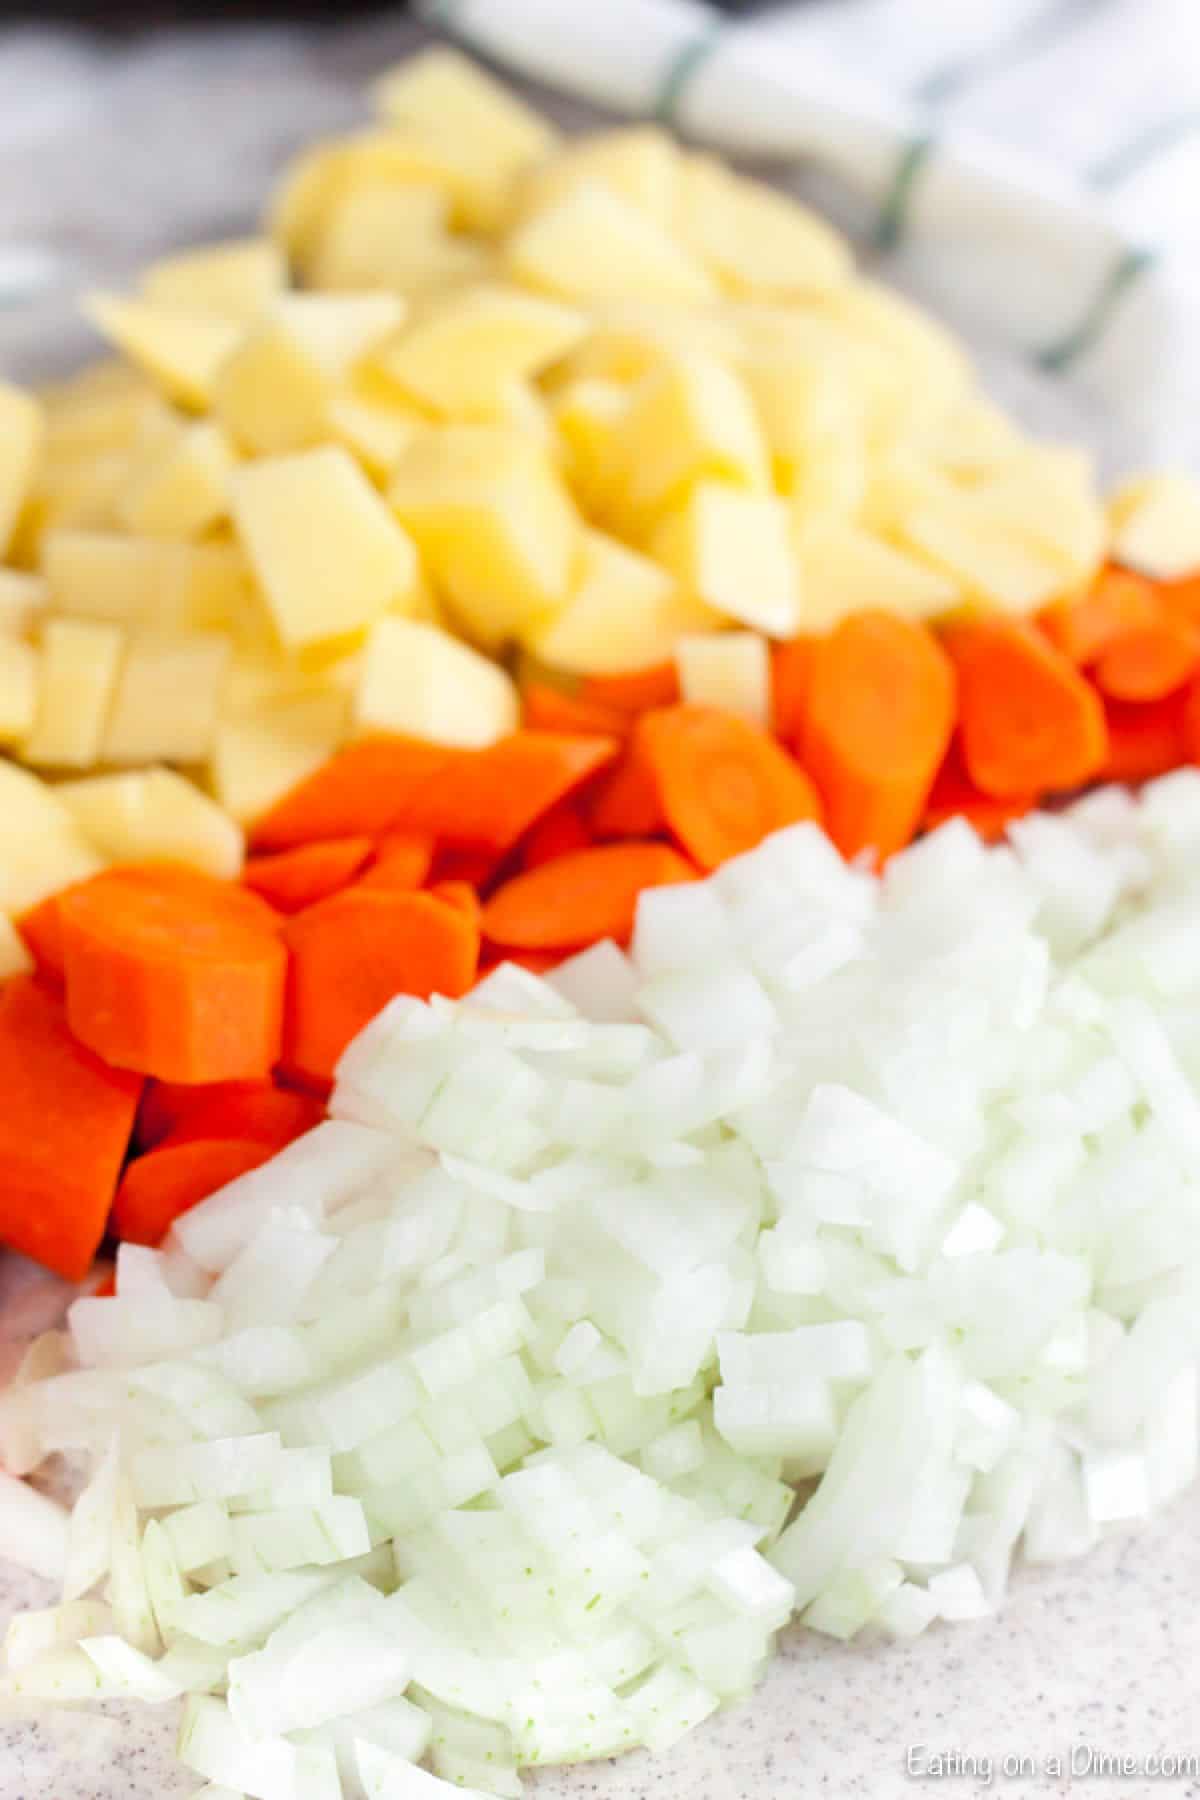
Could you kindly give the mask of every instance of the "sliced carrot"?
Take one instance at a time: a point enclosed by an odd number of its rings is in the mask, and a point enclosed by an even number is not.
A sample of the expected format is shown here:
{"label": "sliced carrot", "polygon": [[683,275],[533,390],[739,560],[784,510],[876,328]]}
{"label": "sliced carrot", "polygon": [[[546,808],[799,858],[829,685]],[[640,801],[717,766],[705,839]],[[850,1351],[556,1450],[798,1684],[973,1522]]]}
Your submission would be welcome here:
{"label": "sliced carrot", "polygon": [[774,645],[772,653],[771,689],[772,693],[772,729],[784,744],[798,753],[802,740],[815,657],[818,640],[814,637],[805,636]]}
{"label": "sliced carrot", "polygon": [[277,1059],[281,1041],[286,958],[271,909],[246,889],[196,875],[180,881],[178,872],[113,869],[69,890],[60,900],[69,1023],[78,1038],[113,1065],[185,1084],[265,1077]]}
{"label": "sliced carrot", "polygon": [[456,909],[478,927],[482,913],[482,903],[474,885],[464,880],[453,880],[449,879],[432,883],[426,892],[431,896]]}
{"label": "sliced carrot", "polygon": [[277,804],[253,827],[252,842],[259,849],[287,849],[302,844],[349,836],[378,837],[394,827],[413,792],[425,786],[433,776],[460,761],[470,762],[474,754],[404,737],[376,737],[345,747]]}
{"label": "sliced carrot", "polygon": [[1200,573],[1159,583],[1156,591],[1161,604],[1172,616],[1200,625]]}
{"label": "sliced carrot", "polygon": [[539,817],[614,760],[619,745],[613,737],[589,737],[525,730],[519,731],[478,752],[465,753],[411,793],[393,822],[396,828],[428,833],[440,841],[502,852],[510,849]]}
{"label": "sliced carrot", "polygon": [[483,932],[490,942],[512,948],[544,950],[586,946],[608,936],[624,942],[632,932],[638,896],[644,889],[696,879],[696,870],[675,851],[663,844],[633,842],[591,846],[519,875],[501,886],[483,908]]}
{"label": "sliced carrot", "polygon": [[671,832],[692,859],[706,871],[751,848],[776,829],[798,821],[820,819],[821,805],[812,783],[791,756],[770,737],[739,716],[693,705],[682,705],[643,715],[635,734],[635,745],[653,774],[662,810]]}
{"label": "sliced carrot", "polygon": [[1200,664],[1200,630],[1189,621],[1163,612],[1159,618],[1128,630],[1111,641],[1097,661],[1092,673],[1097,686],[1108,698],[1137,702],[1160,700],[1185,685]]}
{"label": "sliced carrot", "polygon": [[168,1134],[160,1141],[164,1145],[203,1140],[232,1140],[264,1143],[278,1150],[320,1123],[325,1109],[310,1096],[286,1091],[272,1085],[246,1086],[239,1091],[230,1084],[214,1084],[212,1088],[192,1090],[196,1097],[194,1105],[183,1108]]}
{"label": "sliced carrot", "polygon": [[1103,769],[1108,747],[1104,712],[1098,695],[1078,670],[1037,627],[1027,621],[998,617],[958,625],[947,631],[943,640],[958,670],[960,728],[967,771],[974,785],[994,798],[1020,797],[1030,792],[1062,791],[1083,785]]}
{"label": "sliced carrot", "polygon": [[168,1142],[131,1162],[124,1175],[113,1206],[112,1229],[115,1236],[124,1241],[157,1247],[177,1218],[233,1180],[266,1162],[276,1151],[270,1143],[246,1140],[203,1139],[176,1143]]}
{"label": "sliced carrot", "polygon": [[585,824],[577,804],[571,798],[561,802],[534,825],[526,837],[521,848],[521,858],[524,868],[530,869],[555,860],[559,857],[588,846],[592,841],[592,835]]}
{"label": "sliced carrot", "polygon": [[822,797],[828,834],[847,858],[869,848],[885,859],[908,843],[916,829],[954,729],[955,681],[952,664],[926,627],[883,612],[868,611],[850,616],[818,643],[813,654],[801,755]]}
{"label": "sliced carrot", "polygon": [[504,854],[483,848],[452,844],[440,846],[435,852],[430,878],[433,882],[450,881],[463,881],[480,892],[490,886],[505,861]]}
{"label": "sliced carrot", "polygon": [[40,974],[60,985],[64,979],[63,947],[59,909],[59,895],[51,895],[23,915],[17,922],[17,928]]}
{"label": "sliced carrot", "polygon": [[622,736],[630,727],[630,714],[615,707],[567,693],[547,684],[533,684],[522,695],[524,724],[527,728],[559,732],[571,735],[602,735]]}
{"label": "sliced carrot", "polygon": [[1075,596],[1054,603],[1041,614],[1040,624],[1052,642],[1072,662],[1083,667],[1101,655],[1113,640],[1129,630],[1153,620],[1159,610],[1153,583],[1146,577],[1110,565],[1101,570],[1087,589]]}
{"label": "sliced carrot", "polygon": [[214,1103],[239,1102],[245,1097],[273,1093],[275,1084],[268,1077],[255,1080],[214,1083],[201,1086],[154,1080],[147,1080],[141,1096],[135,1130],[135,1142],[144,1152],[173,1134],[200,1110]]}
{"label": "sliced carrot", "polygon": [[0,1241],[73,1282],[83,1279],[101,1241],[133,1127],[142,1082],[139,1076],[108,1067],[76,1040],[68,1026],[62,999],[33,976],[18,976],[0,987],[0,1154]]}
{"label": "sliced carrot", "polygon": [[434,855],[434,841],[427,836],[401,832],[391,832],[378,842],[374,861],[360,879],[359,885],[388,887],[402,889],[419,889],[428,878]]}
{"label": "sliced carrot", "polygon": [[648,756],[644,734],[635,729],[619,762],[599,780],[585,810],[586,821],[593,835],[601,840],[651,837],[665,832],[667,827],[655,771]]}
{"label": "sliced carrot", "polygon": [[980,838],[990,843],[1002,838],[1009,824],[1035,808],[1038,796],[1031,794],[1002,800],[989,797],[974,786],[966,771],[959,742],[955,736],[935,780],[925,808],[922,824],[926,830],[932,830],[953,818],[963,818],[972,826]]}
{"label": "sliced carrot", "polygon": [[1189,730],[1189,691],[1185,687],[1159,700],[1141,704],[1108,699],[1105,704],[1109,745],[1107,759],[1101,773],[1103,780],[1131,783],[1149,780],[1187,764],[1200,752],[1200,731],[1193,738]]}
{"label": "sliced carrot", "polygon": [[373,847],[371,837],[357,836],[313,842],[288,851],[252,858],[243,871],[242,882],[280,912],[292,913],[325,898],[350,883],[371,857]]}
{"label": "sliced carrot", "polygon": [[678,670],[673,660],[638,671],[619,674],[589,675],[582,679],[577,690],[580,700],[601,705],[631,715],[675,704],[680,698]]}
{"label": "sliced carrot", "polygon": [[460,906],[431,894],[355,886],[290,919],[284,934],[291,954],[284,1050],[285,1066],[306,1081],[328,1080],[349,1041],[397,994],[462,996],[475,980],[479,949],[479,924]]}

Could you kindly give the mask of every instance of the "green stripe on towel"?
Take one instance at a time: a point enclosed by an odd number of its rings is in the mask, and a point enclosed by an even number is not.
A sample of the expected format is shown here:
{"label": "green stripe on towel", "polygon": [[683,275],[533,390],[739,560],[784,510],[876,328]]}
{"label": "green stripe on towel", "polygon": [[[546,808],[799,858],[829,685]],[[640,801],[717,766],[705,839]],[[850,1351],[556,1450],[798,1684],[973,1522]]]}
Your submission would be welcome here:
{"label": "green stripe on towel", "polygon": [[652,110],[655,118],[662,123],[671,124],[684,93],[699,69],[706,63],[725,35],[719,26],[713,26],[692,37],[673,53],[663,74]]}
{"label": "green stripe on towel", "polygon": [[1100,340],[1125,293],[1156,260],[1153,252],[1138,249],[1126,251],[1112,267],[1077,325],[1056,342],[1038,352],[1035,361],[1046,372],[1064,373]]}
{"label": "green stripe on towel", "polygon": [[1167,154],[1190,136],[1200,134],[1200,108],[1192,108],[1146,129],[1092,166],[1088,171],[1088,180],[1100,189],[1114,187],[1137,175],[1158,158]]}
{"label": "green stripe on towel", "polygon": [[910,139],[903,149],[870,239],[874,247],[883,252],[896,250],[905,234],[914,188],[936,145],[936,139],[929,133]]}

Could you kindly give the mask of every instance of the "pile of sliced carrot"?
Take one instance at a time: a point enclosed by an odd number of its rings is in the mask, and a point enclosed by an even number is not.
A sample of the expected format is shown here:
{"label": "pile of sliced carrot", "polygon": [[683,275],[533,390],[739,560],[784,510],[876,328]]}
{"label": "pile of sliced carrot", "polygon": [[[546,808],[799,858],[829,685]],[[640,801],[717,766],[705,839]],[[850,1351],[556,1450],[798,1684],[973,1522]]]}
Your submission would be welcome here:
{"label": "pile of sliced carrot", "polygon": [[989,840],[1046,797],[1102,779],[1140,781],[1200,756],[1200,582],[1156,584],[1122,569],[1106,569],[1088,592],[1055,606],[1039,623],[996,616],[956,621],[939,632],[881,611],[851,616],[826,636],[776,645],[772,665],[773,730],[681,700],[674,665],[582,681],[570,692],[542,680],[527,687],[525,727],[485,750],[453,749],[386,736],[345,747],[259,820],[240,886],[167,865],[112,868],[40,904],[20,924],[38,972],[0,987],[0,1081],[10,1100],[0,1112],[0,1240],[79,1280],[105,1235],[156,1244],[182,1212],[316,1124],[344,1046],[395,994],[462,996],[488,967],[510,958],[538,971],[603,938],[629,939],[641,891],[699,877],[794,821],[819,820],[845,855],[891,856],[921,831],[963,815]]}

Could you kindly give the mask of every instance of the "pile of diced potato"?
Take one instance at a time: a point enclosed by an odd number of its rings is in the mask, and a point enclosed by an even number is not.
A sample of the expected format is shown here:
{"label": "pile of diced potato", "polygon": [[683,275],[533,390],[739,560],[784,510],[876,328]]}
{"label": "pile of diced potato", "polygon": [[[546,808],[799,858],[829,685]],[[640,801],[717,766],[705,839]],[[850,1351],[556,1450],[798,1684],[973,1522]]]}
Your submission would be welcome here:
{"label": "pile of diced potato", "polygon": [[867,605],[930,618],[967,607],[1027,612],[1084,584],[1109,554],[1163,576],[1200,565],[1200,495],[1181,477],[1144,480],[1102,507],[1084,454],[1028,441],[980,392],[958,344],[908,303],[856,275],[845,243],[800,205],[643,125],[571,141],[457,54],[439,49],[404,65],[377,84],[376,125],[314,148],[287,173],[263,237],[179,254],[150,268],[133,294],[91,296],[86,310],[117,356],[40,395],[0,387],[0,744],[39,777],[0,764],[0,909],[13,915],[104,858],[166,854],[221,872],[238,868],[243,828],[350,736],[379,729],[479,746],[512,729],[519,713],[513,668],[567,674],[628,672],[678,655],[685,693],[763,713],[769,640],[822,629]]}

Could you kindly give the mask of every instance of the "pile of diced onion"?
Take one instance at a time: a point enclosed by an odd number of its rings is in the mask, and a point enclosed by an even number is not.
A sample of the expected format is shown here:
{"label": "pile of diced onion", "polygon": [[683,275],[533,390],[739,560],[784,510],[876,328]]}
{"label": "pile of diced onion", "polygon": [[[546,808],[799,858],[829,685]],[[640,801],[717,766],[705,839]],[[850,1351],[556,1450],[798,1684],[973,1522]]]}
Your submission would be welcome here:
{"label": "pile of diced onion", "polygon": [[[13,1622],[4,1689],[22,1699],[186,1698],[179,1755],[217,1791],[262,1800],[431,1800],[446,1784],[515,1797],[521,1768],[664,1747],[754,1684],[789,1618],[844,1639],[870,1626],[900,1636],[997,1607],[1018,1545],[1034,1561],[1072,1556],[1182,1490],[1195,1472],[1200,1299],[1200,773],[1184,772],[1131,795],[1107,788],[1058,815],[1030,815],[994,850],[954,822],[891,861],[882,880],[841,861],[814,826],[788,829],[702,883],[644,894],[630,955],[601,944],[544,979],[502,967],[462,1004],[396,999],[346,1052],[328,1122],[179,1221],[163,1251],[121,1247],[117,1298],[77,1300],[66,1333],[40,1339],[0,1408],[0,1457],[19,1472],[57,1452],[86,1453],[92,1476],[65,1530],[63,1604]],[[50,1516],[7,1497],[0,1537],[45,1567]]]}

